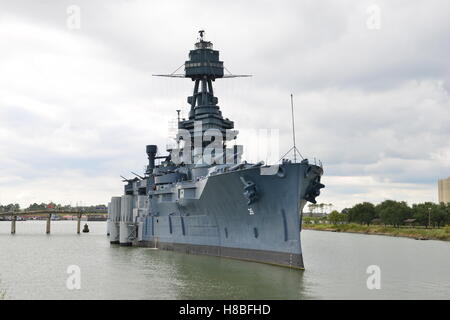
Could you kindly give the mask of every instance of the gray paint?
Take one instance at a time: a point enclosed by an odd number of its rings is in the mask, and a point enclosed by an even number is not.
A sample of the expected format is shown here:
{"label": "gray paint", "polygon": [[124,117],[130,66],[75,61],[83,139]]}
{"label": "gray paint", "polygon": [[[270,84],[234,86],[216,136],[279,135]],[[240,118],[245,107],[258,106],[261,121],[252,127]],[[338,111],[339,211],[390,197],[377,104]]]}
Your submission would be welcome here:
{"label": "gray paint", "polygon": [[[124,193],[133,199],[133,222],[127,221],[127,226],[140,228],[137,239],[130,236],[123,241],[122,231],[125,227],[125,221],[121,222],[121,243],[131,243],[163,249],[251,260],[299,268],[303,268],[300,234],[302,210],[307,200],[313,202],[324,186],[319,182],[323,171],[322,166],[312,165],[306,159],[299,163],[285,161],[274,167],[265,166],[263,162],[252,164],[240,161],[242,146],[227,148],[226,143],[234,138],[225,132],[234,128],[234,122],[224,117],[217,104],[218,100],[214,95],[212,83],[224,75],[216,69],[222,67],[218,51],[212,50],[212,43],[204,41],[203,36],[190,53],[184,77],[194,80],[194,91],[188,102],[191,106],[188,119],[179,120],[178,127],[191,133],[191,146],[195,144],[194,135],[204,135],[207,129],[214,129],[223,135],[224,146],[215,155],[216,159],[232,158],[232,163],[222,164],[209,164],[196,155],[202,153],[209,143],[204,142],[194,148],[191,158],[183,164],[179,164],[170,156],[156,156],[157,147],[149,144],[145,149],[149,160],[145,176],[126,181]],[[144,193],[149,197],[144,208],[139,208],[139,199]],[[195,122],[202,122],[202,131],[196,129]],[[226,154],[227,150],[235,150],[231,157]],[[164,159],[158,166],[155,159]],[[170,149],[169,151],[186,151],[181,149]],[[122,198],[122,211],[126,209]],[[127,215],[122,212],[122,219]]]}
{"label": "gray paint", "polygon": [[[176,191],[172,193],[174,201],[164,202],[153,201],[153,210],[144,222],[143,238],[144,242],[172,244],[175,248],[183,244],[197,246],[217,247],[254,250],[265,252],[277,252],[301,256],[300,226],[301,211],[306,203],[302,198],[312,179],[316,179],[321,176],[322,168],[304,163],[300,164],[289,163],[281,165],[285,172],[285,177],[261,175],[260,168],[247,169],[225,173],[205,178],[206,181],[198,181],[196,185],[205,184],[198,198],[188,199],[176,199]],[[241,177],[254,182],[257,187],[259,200],[249,206],[243,194],[243,186]],[[306,179],[305,174],[309,167],[317,172]],[[259,255],[252,255],[252,260],[258,260]],[[286,264],[284,257],[277,264]],[[222,255],[221,250],[213,255]],[[234,251],[225,251],[232,256]],[[256,227],[258,236],[254,237]],[[251,207],[253,214],[248,211]],[[173,190],[177,189],[176,183]]]}

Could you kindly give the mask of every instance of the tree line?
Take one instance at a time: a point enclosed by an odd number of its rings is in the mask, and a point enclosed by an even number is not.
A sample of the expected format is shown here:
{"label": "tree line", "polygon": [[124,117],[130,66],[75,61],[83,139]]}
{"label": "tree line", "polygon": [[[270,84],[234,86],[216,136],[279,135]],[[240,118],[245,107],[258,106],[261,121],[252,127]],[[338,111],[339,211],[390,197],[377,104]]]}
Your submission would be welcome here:
{"label": "tree line", "polygon": [[[103,211],[107,210],[106,206],[102,204],[98,205],[88,206],[76,206],[56,204],[52,202],[48,203],[39,203],[41,204],[35,203],[31,204],[23,210],[27,211],[45,210],[50,208],[52,209],[68,211],[80,210],[81,209],[89,211]],[[20,211],[21,209],[20,205],[16,203],[17,204],[12,204],[2,205],[0,203],[0,212]]]}
{"label": "tree line", "polygon": [[329,203],[317,203],[315,204],[311,203],[307,205],[310,213],[324,213],[329,210],[331,211],[333,204]]}
{"label": "tree line", "polygon": [[430,202],[421,203],[410,206],[403,201],[386,200],[376,205],[369,202],[359,203],[350,208],[346,208],[339,212],[335,210],[328,214],[326,218],[331,224],[356,223],[368,225],[373,224],[381,224],[399,227],[403,225],[418,225],[428,227],[438,227],[450,225],[450,203],[445,204],[443,203],[438,204]]}

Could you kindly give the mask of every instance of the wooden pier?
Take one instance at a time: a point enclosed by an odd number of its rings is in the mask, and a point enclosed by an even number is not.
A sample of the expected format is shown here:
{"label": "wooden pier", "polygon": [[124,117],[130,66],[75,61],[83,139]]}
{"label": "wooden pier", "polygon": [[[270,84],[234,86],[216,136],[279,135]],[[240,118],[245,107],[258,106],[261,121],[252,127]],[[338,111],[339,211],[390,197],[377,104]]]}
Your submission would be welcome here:
{"label": "wooden pier", "polygon": [[81,220],[82,216],[97,215],[107,215],[107,213],[99,212],[76,211],[72,211],[56,210],[49,209],[47,210],[24,211],[2,212],[0,213],[0,217],[10,217],[11,221],[11,234],[16,234],[16,229],[17,217],[22,216],[20,217],[26,216],[30,217],[41,216],[47,216],[46,221],[46,234],[50,234],[51,228],[51,220],[52,216],[56,216],[61,215],[67,216],[68,215],[75,216],[77,220],[77,226],[76,230],[77,234],[80,234],[81,224]]}

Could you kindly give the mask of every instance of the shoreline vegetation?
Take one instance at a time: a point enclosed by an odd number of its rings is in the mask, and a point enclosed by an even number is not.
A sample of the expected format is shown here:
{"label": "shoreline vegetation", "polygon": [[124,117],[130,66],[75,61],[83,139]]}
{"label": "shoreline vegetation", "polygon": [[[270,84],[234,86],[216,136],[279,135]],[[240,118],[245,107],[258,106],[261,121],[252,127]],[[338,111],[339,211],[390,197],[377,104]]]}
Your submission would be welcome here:
{"label": "shoreline vegetation", "polygon": [[355,233],[373,235],[381,235],[397,237],[405,237],[420,240],[435,240],[450,241],[450,226],[439,228],[432,228],[402,227],[398,227],[378,225],[361,225],[353,223],[345,224],[336,224],[338,225],[320,223],[318,224],[303,224],[302,229],[307,230],[325,231],[334,232]]}
{"label": "shoreline vegetation", "polygon": [[412,238],[422,240],[439,240],[450,241],[450,203],[436,203],[428,202],[409,205],[403,201],[386,200],[376,205],[368,202],[358,203],[350,208],[346,208],[339,212],[334,210],[329,213],[324,213],[324,208],[331,208],[333,204],[308,204],[309,213],[305,212],[303,215],[303,229],[326,231],[372,234]]}
{"label": "shoreline vegetation", "polygon": [[5,300],[6,298],[6,290],[4,289],[2,289],[1,284],[1,278],[0,281],[0,300]]}

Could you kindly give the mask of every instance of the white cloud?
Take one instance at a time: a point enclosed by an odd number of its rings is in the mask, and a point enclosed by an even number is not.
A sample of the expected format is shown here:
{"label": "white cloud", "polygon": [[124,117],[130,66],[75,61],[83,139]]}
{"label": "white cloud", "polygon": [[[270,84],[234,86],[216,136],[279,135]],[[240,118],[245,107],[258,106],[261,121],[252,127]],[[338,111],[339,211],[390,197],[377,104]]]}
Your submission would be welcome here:
{"label": "white cloud", "polygon": [[[117,196],[123,193],[122,187],[118,182],[115,176],[96,176],[94,179],[90,176],[80,171],[76,170],[57,171],[47,170],[47,177],[41,177],[33,179],[29,179],[26,177],[9,177],[0,180],[2,187],[0,193],[0,201],[5,202],[12,202],[27,205],[33,203],[47,203],[52,201],[60,203],[76,205],[76,203],[86,205],[107,203],[112,196]],[[5,188],[6,185],[10,187]]]}
{"label": "white cloud", "polygon": [[[66,1],[45,5],[32,1],[3,2],[0,20],[0,202],[17,201],[26,206],[31,201],[46,201],[99,203],[122,190],[118,175],[141,170],[146,163],[145,144],[156,143],[163,149],[166,142],[168,121],[176,116],[175,109],[188,110],[185,99],[192,91],[190,80],[152,79],[152,73],[170,73],[185,61],[199,29],[205,29],[228,68],[235,73],[252,73],[254,78],[216,81],[216,92],[224,116],[234,120],[244,142],[250,129],[271,128],[280,130],[280,154],[288,150],[292,144],[289,93],[295,93],[297,143],[306,157],[322,159],[325,169],[324,181],[327,186],[319,201],[330,202],[341,208],[359,201],[380,201],[388,197],[413,202],[435,199],[437,178],[450,175],[450,103],[448,94],[449,46],[447,39],[450,28],[446,15],[450,5],[444,1],[376,1],[381,9],[381,30],[366,29],[367,8],[373,1],[308,2],[232,1],[221,3],[206,1],[163,3],[152,1],[93,2],[80,0],[81,30],[71,31],[66,28]],[[63,191],[65,182],[70,183],[68,191]]]}

